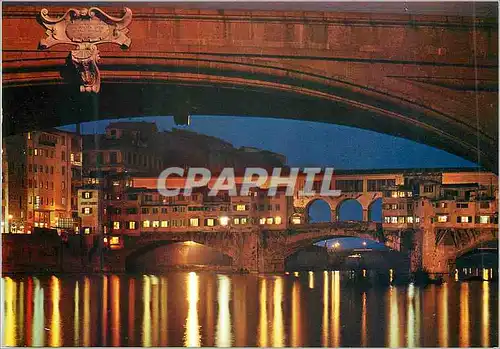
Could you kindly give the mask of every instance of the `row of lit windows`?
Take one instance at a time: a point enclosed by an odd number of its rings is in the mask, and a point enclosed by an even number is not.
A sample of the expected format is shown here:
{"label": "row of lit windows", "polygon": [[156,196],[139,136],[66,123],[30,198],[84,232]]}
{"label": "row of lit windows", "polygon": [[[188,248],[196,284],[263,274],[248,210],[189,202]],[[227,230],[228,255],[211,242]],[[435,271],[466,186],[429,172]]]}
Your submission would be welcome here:
{"label": "row of lit windows", "polygon": [[[476,216],[476,223],[484,224],[488,224],[492,222],[491,216],[486,215],[482,215],[480,216]],[[457,216],[456,218],[456,222],[459,223],[473,223],[473,217],[471,216]],[[448,215],[437,215],[436,219],[438,223],[443,223],[450,222],[450,216]],[[431,218],[431,222],[433,222],[433,218]]]}
{"label": "row of lit windows", "polygon": [[395,203],[393,204],[384,204],[383,207],[384,210],[404,210],[405,208],[408,210],[412,210],[413,208],[413,204],[411,203]]}
{"label": "row of lit windows", "polygon": [[[184,227],[188,226],[193,227],[197,227],[201,226],[200,218],[191,218],[189,219],[157,220],[149,221],[151,220],[145,220],[141,222],[142,228],[156,228],[179,227]],[[204,218],[204,226],[208,226],[210,227],[219,225],[226,226],[230,223],[230,217],[220,217],[219,219],[213,218]],[[278,225],[282,223],[282,218],[278,216],[276,217],[264,217],[259,219],[259,224],[263,225],[266,224],[270,225],[274,223]],[[251,220],[247,217],[232,217],[232,225],[247,225]],[[139,227],[139,223],[135,221],[127,221],[125,224],[126,229],[136,229]],[[122,225],[120,221],[113,221],[112,225],[114,230],[118,230],[121,229]]]}
{"label": "row of lit windows", "polygon": [[407,216],[385,216],[384,219],[384,223],[397,224],[402,224],[407,223],[411,224],[413,223],[417,223],[421,222],[419,217]]}
{"label": "row of lit windows", "polygon": [[[28,196],[28,204],[44,205],[44,197],[43,197],[36,195],[38,196],[32,197],[33,196]],[[66,204],[66,200],[63,196],[61,199],[61,204],[64,205]],[[47,197],[45,197],[45,205],[49,205],[49,198]],[[54,198],[50,198],[51,205],[53,206],[54,204]]]}
{"label": "row of lit windows", "polygon": [[40,148],[28,148],[28,155],[31,156],[43,156],[53,158],[55,157],[55,151],[53,150],[44,149]]}
{"label": "row of lit windows", "polygon": [[384,193],[384,197],[401,198],[409,197],[413,197],[413,193],[410,191],[385,191]]}

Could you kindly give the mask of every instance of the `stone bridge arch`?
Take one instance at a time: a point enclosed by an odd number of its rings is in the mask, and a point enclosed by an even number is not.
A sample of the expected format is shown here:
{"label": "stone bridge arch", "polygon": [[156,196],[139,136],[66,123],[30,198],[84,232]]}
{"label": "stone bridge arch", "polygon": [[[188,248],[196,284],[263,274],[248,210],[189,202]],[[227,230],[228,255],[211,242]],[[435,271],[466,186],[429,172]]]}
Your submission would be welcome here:
{"label": "stone bridge arch", "polygon": [[[338,9],[302,11],[241,10],[207,9],[176,9],[163,6],[143,7],[139,4],[129,4],[133,14],[127,35],[132,43],[127,50],[108,44],[99,45],[101,88],[99,96],[81,95],[79,87],[77,75],[67,59],[70,49],[63,45],[42,51],[38,47],[47,30],[36,21],[45,6],[50,17],[66,13],[68,6],[59,4],[8,4],[3,7],[3,130],[5,135],[99,119],[134,116],[183,115],[241,115],[309,120],[359,127],[410,139],[436,147],[496,169],[498,148],[498,71],[498,19],[486,18],[478,24],[472,17],[448,16],[425,16],[400,14],[346,13]],[[122,7],[103,4],[102,11],[117,17]],[[471,45],[471,34],[477,39],[477,51]]]}
{"label": "stone bridge arch", "polygon": [[[178,240],[159,240],[139,245],[136,249],[130,251],[125,257],[125,271],[134,271],[137,267],[137,263],[141,258],[154,251],[163,247],[169,246],[181,243],[190,242],[204,246],[220,253],[224,256],[230,257],[230,262],[231,268],[234,264],[235,256],[233,249],[229,249],[211,246],[208,244],[200,242],[196,242],[191,240],[182,241]],[[184,247],[187,249],[193,247],[188,245]]]}
{"label": "stone bridge arch", "polygon": [[308,225],[307,231],[299,231],[286,237],[286,247],[283,253],[284,258],[286,258],[298,251],[306,247],[321,241],[333,238],[350,237],[355,237],[373,241],[383,243],[384,239],[380,224],[368,223],[349,223],[342,227],[343,223],[339,222],[332,226],[332,224],[320,224]]}

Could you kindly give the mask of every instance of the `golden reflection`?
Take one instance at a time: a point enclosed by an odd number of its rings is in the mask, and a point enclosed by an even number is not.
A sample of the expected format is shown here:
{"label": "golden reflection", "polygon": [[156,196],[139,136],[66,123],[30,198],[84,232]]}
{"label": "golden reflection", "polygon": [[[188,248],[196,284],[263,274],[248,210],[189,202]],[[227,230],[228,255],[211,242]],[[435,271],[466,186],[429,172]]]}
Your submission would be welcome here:
{"label": "golden reflection", "polygon": [[489,269],[487,269],[483,268],[482,271],[482,277],[484,281],[488,281],[489,279]]}
{"label": "golden reflection", "polygon": [[463,281],[460,285],[460,312],[459,345],[461,347],[470,347],[470,329],[469,306],[469,283]]}
{"label": "golden reflection", "polygon": [[74,297],[74,346],[80,346],[79,341],[80,331],[79,327],[80,323],[79,306],[79,285],[78,281],[75,282]]}
{"label": "golden reflection", "polygon": [[340,271],[332,271],[332,311],[331,315],[332,329],[332,347],[340,347]]}
{"label": "golden reflection", "polygon": [[291,347],[298,347],[302,346],[301,331],[301,305],[300,286],[300,282],[294,281],[292,288],[292,308],[291,313],[292,311],[291,317],[292,315],[291,324]]}
{"label": "golden reflection", "polygon": [[142,346],[147,347],[151,346],[151,315],[150,308],[151,286],[151,281],[149,276],[145,275],[143,277],[143,312],[142,335]]}
{"label": "golden reflection", "polygon": [[449,337],[448,339],[449,334],[448,313],[448,283],[446,282],[442,284],[440,291],[439,309],[438,339],[439,347],[449,347]]}
{"label": "golden reflection", "polygon": [[231,288],[231,283],[229,277],[225,275],[218,275],[218,316],[216,334],[216,347],[230,347],[232,342],[231,327],[231,320],[229,307]]}
{"label": "golden reflection", "polygon": [[399,333],[400,329],[399,325],[398,308],[397,289],[393,286],[390,286],[388,291],[389,301],[388,299],[389,311],[389,319],[388,324],[389,322],[388,330],[389,332],[388,337],[389,341],[388,346],[394,348],[400,347],[399,338]]}
{"label": "golden reflection", "polygon": [[18,331],[19,333],[18,340],[21,343],[25,342],[24,341],[24,317],[25,313],[24,308],[25,301],[24,296],[24,283],[22,280],[19,284],[19,291],[18,295],[19,295],[18,299],[19,303],[18,308],[19,306],[18,315]]}
{"label": "golden reflection", "polygon": [[282,277],[277,277],[274,281],[273,306],[274,304],[273,325],[273,347],[284,347],[284,329],[282,309],[283,293],[283,281]]}
{"label": "golden reflection", "polygon": [[455,269],[454,274],[454,279],[455,281],[459,281],[459,274],[458,269]]}
{"label": "golden reflection", "polygon": [[160,300],[160,346],[167,347],[167,338],[168,325],[167,294],[167,286],[168,288],[167,279],[163,276],[160,280],[160,287],[161,291]]}
{"label": "golden reflection", "polygon": [[309,271],[308,276],[309,283],[309,287],[310,289],[314,289],[314,273],[311,271]]}
{"label": "golden reflection", "polygon": [[159,291],[159,281],[157,277],[152,275],[150,276],[151,280],[151,298],[152,320],[152,324],[151,328],[152,336],[152,346],[158,346],[159,334],[159,299],[158,295]]}
{"label": "golden reflection", "polygon": [[328,314],[329,306],[329,299],[328,276],[328,272],[324,270],[323,281],[323,309],[322,332],[322,346],[327,347],[329,343],[329,337],[328,339],[329,331],[329,318]]}
{"label": "golden reflection", "polygon": [[410,283],[408,287],[407,298],[407,347],[416,347],[416,338],[417,334],[416,329],[416,321],[415,302],[414,304],[415,298],[415,288],[413,283]]}
{"label": "golden reflection", "polygon": [[135,345],[135,279],[131,278],[129,281],[128,296],[128,341],[129,346]]}
{"label": "golden reflection", "polygon": [[268,339],[267,308],[267,280],[264,278],[262,278],[260,283],[259,306],[260,311],[259,326],[259,347],[268,347]]}
{"label": "golden reflection", "polygon": [[50,332],[50,346],[57,347],[61,346],[62,341],[61,330],[61,321],[59,305],[60,299],[60,280],[55,276],[51,276],[51,288],[52,308],[52,312]]}
{"label": "golden reflection", "polygon": [[84,292],[83,299],[84,303],[83,310],[83,346],[90,346],[90,330],[91,326],[90,317],[90,281],[88,277],[84,277]]}
{"label": "golden reflection", "polygon": [[206,313],[205,320],[206,320],[205,324],[206,330],[206,346],[214,346],[215,341],[214,338],[215,329],[214,326],[214,321],[215,317],[214,306],[215,302],[214,301],[214,277],[209,277],[206,284]]}
{"label": "golden reflection", "polygon": [[114,274],[111,278],[111,293],[112,297],[111,312],[112,321],[111,325],[112,339],[112,346],[120,346],[120,278]]}
{"label": "golden reflection", "polygon": [[[361,321],[361,346],[366,348],[367,344],[367,296],[366,292],[362,292],[362,300]],[[365,273],[365,270],[362,271]]]}
{"label": "golden reflection", "polygon": [[199,278],[197,274],[193,272],[190,272],[187,277],[187,289],[188,293],[187,297],[188,303],[188,315],[186,321],[185,346],[190,347],[200,347],[201,345],[200,330],[198,322],[198,313],[197,306],[198,300]]}
{"label": "golden reflection", "polygon": [[482,326],[481,345],[484,347],[489,347],[490,345],[489,339],[490,329],[490,324],[489,301],[489,284],[487,281],[483,281],[482,284]]}
{"label": "golden reflection", "polygon": [[[247,314],[247,286],[246,282],[242,282],[242,278],[238,277],[234,283],[234,289],[233,293],[234,297],[233,304],[233,314]],[[248,333],[247,326],[247,316],[241,316],[238,321],[234,321],[234,346],[241,347],[247,345],[247,337]],[[252,308],[251,304],[249,308]]]}
{"label": "golden reflection", "polygon": [[40,287],[40,283],[38,279],[34,278],[35,291],[34,292],[34,308],[32,338],[32,345],[37,347],[41,346],[45,346],[45,338],[44,319],[45,321],[44,312],[44,290]]}
{"label": "golden reflection", "polygon": [[34,298],[33,291],[33,278],[29,277],[27,281],[27,287],[26,304],[27,310],[26,308],[25,331],[25,335],[24,335],[26,339],[25,344],[27,346],[32,346],[32,340],[31,335],[32,331],[33,313]]}
{"label": "golden reflection", "polygon": [[4,331],[3,337],[2,344],[6,346],[17,346],[16,335],[16,320],[15,316],[16,312],[16,282],[9,277],[3,279],[3,293],[5,298],[4,319],[3,327]]}
{"label": "golden reflection", "polygon": [[102,329],[101,327],[102,344],[103,346],[107,346],[107,341],[108,319],[108,278],[105,274],[103,277],[102,292]]}
{"label": "golden reflection", "polygon": [[392,283],[393,281],[393,275],[394,277],[393,269],[390,269],[389,272],[389,282]]}
{"label": "golden reflection", "polygon": [[294,276],[297,277],[299,277],[299,272],[294,272]]}

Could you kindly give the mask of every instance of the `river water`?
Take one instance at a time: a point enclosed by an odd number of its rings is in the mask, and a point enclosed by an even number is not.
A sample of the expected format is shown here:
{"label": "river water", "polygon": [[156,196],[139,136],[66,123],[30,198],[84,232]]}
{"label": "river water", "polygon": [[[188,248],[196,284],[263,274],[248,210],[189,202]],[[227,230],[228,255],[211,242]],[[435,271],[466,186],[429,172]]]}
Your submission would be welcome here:
{"label": "river water", "polygon": [[336,271],[279,275],[239,275],[210,272],[178,272],[159,275],[140,275],[14,276],[2,278],[2,290],[4,295],[2,344],[14,346],[267,346],[275,347],[290,346],[370,346],[383,347],[422,346],[445,347],[498,346],[498,283],[482,281],[461,282],[450,280],[443,284],[418,287],[412,285],[375,287],[362,287],[348,282],[346,274]]}

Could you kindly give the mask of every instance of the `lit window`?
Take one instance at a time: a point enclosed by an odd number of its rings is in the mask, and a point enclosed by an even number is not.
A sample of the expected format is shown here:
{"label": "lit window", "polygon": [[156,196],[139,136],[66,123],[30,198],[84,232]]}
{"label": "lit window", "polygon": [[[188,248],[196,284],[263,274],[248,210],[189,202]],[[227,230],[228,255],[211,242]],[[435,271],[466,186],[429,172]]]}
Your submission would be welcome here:
{"label": "lit window", "polygon": [[89,227],[85,228],[84,229],[84,234],[90,234],[91,230],[91,228],[87,228]]}
{"label": "lit window", "polygon": [[161,221],[161,227],[162,227],[164,228],[169,226],[168,222],[169,224],[169,221],[168,220],[165,220]]}
{"label": "lit window", "polygon": [[415,222],[418,223],[420,222],[420,217],[415,217]]}
{"label": "lit window", "polygon": [[85,214],[91,214],[92,212],[92,208],[88,207],[84,207],[83,212]]}
{"label": "lit window", "polygon": [[408,192],[407,193],[407,197],[412,197],[413,195],[414,194],[410,191]]}
{"label": "lit window", "polygon": [[490,223],[490,216],[480,216],[479,223],[483,224],[487,224]]}
{"label": "lit window", "polygon": [[400,216],[399,218],[398,216],[398,223],[401,224],[405,223],[405,218],[404,216]]}
{"label": "lit window", "polygon": [[72,152],[70,155],[70,161],[73,162],[74,162],[74,155]]}
{"label": "lit window", "polygon": [[391,197],[396,198],[398,197],[398,192],[396,191],[392,191],[391,193]]}
{"label": "lit window", "polygon": [[239,211],[244,211],[246,210],[246,206],[243,204],[240,204],[236,205],[236,210]]}
{"label": "lit window", "polygon": [[220,225],[225,226],[227,226],[229,222],[229,217],[223,216],[225,217],[220,217],[219,220]]}
{"label": "lit window", "polygon": [[[301,220],[300,217],[293,217],[292,219],[292,223],[295,224],[301,224]],[[388,218],[387,216],[386,218]]]}
{"label": "lit window", "polygon": [[240,224],[240,219],[238,218],[234,218],[233,220],[233,224],[238,225]]}
{"label": "lit window", "polygon": [[129,221],[129,227],[127,228],[132,229],[136,229],[136,222],[134,221]]}
{"label": "lit window", "polygon": [[152,224],[153,228],[158,228],[160,225],[160,221],[153,221]]}
{"label": "lit window", "polygon": [[31,134],[32,133],[28,132],[27,137],[29,139],[31,139]]}
{"label": "lit window", "polygon": [[246,217],[244,217],[240,219],[240,224],[245,225],[243,224],[247,224],[248,221]]}
{"label": "lit window", "polygon": [[270,217],[266,219],[266,224],[273,224],[273,219],[274,218]]}
{"label": "lit window", "polygon": [[119,243],[119,238],[118,236],[114,236],[109,239],[109,244],[112,245],[118,245]]}
{"label": "lit window", "polygon": [[119,181],[113,181],[113,186],[119,186]]}
{"label": "lit window", "polygon": [[277,225],[281,224],[282,220],[281,217],[277,216],[276,218],[275,216],[275,224],[277,224]]}
{"label": "lit window", "polygon": [[149,220],[145,220],[144,222],[143,220],[143,227],[145,228],[149,228],[150,226],[150,222]]}
{"label": "lit window", "polygon": [[408,216],[407,219],[407,223],[413,223],[413,221],[414,221],[412,216]]}
{"label": "lit window", "polygon": [[391,221],[391,217],[387,216],[385,216],[384,219],[384,223],[390,223]]}
{"label": "lit window", "polygon": [[397,219],[399,219],[395,216],[390,217],[391,219],[391,223],[396,224],[397,223]]}
{"label": "lit window", "polygon": [[92,195],[91,196],[91,192],[84,192],[84,198],[86,199],[90,199]]}
{"label": "lit window", "polygon": [[215,220],[210,218],[206,220],[206,226],[214,226],[215,224]]}
{"label": "lit window", "polygon": [[460,218],[460,222],[463,223],[468,223],[469,221],[469,217],[467,216],[461,216]]}
{"label": "lit window", "polygon": [[398,193],[398,197],[403,198],[405,197],[405,192],[401,191],[399,192]]}
{"label": "lit window", "polygon": [[114,221],[113,224],[113,229],[116,230],[120,229],[120,222],[118,221]]}
{"label": "lit window", "polygon": [[441,208],[447,208],[447,203],[445,202],[441,202],[440,205]]}
{"label": "lit window", "polygon": [[448,220],[448,216],[446,215],[439,215],[438,218],[438,222],[447,222]]}
{"label": "lit window", "polygon": [[259,223],[260,224],[262,225],[266,223],[266,218],[260,218]]}
{"label": "lit window", "polygon": [[199,225],[199,218],[190,218],[189,223],[190,226],[198,227]]}
{"label": "lit window", "polygon": [[34,154],[35,156],[38,155],[38,150],[36,147],[34,150]]}

